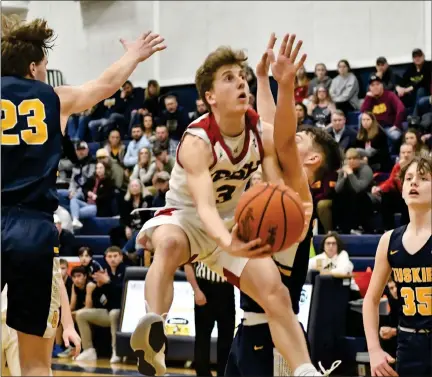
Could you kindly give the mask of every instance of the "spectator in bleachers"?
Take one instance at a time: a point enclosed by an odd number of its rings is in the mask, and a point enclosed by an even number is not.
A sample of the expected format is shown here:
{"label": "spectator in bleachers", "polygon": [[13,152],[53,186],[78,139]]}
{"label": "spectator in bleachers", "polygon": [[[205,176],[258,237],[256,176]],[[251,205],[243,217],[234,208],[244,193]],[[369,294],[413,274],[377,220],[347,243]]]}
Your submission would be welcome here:
{"label": "spectator in bleachers", "polygon": [[151,146],[149,140],[144,136],[142,127],[140,124],[132,125],[131,135],[132,139],[128,145],[126,154],[124,158],[123,162],[126,168],[130,169],[131,171],[138,161],[138,155],[139,151],[143,148],[150,148]]}
{"label": "spectator in bleachers", "polygon": [[[71,278],[73,283],[71,291],[70,300],[70,308],[72,316],[75,322],[76,312],[86,306],[87,286],[87,274],[85,268],[82,266],[75,266],[71,271]],[[62,358],[67,358],[71,357],[74,353],[74,347],[70,346],[62,352],[57,354],[57,357]]]}
{"label": "spectator in bleachers", "polygon": [[423,142],[419,133],[416,129],[413,128],[409,128],[405,133],[403,138],[404,142],[404,143],[409,144],[413,146],[415,155],[427,158],[430,152],[428,147]]}
{"label": "spectator in bleachers", "polygon": [[255,172],[251,175],[250,182],[250,187],[254,186],[255,185],[263,182],[262,172],[259,170]]}
{"label": "spectator in bleachers", "polygon": [[402,123],[405,119],[405,109],[402,102],[395,93],[384,89],[384,88],[381,78],[377,76],[371,76],[369,80],[369,89],[361,107],[361,112],[372,112],[381,126],[383,127],[387,135],[393,142],[399,140],[402,134]]}
{"label": "spectator in bleachers", "polygon": [[323,86],[329,91],[332,80],[328,75],[327,77],[327,69],[324,63],[319,63],[315,65],[315,76],[309,83],[308,90],[308,94],[309,100],[312,100],[312,97],[315,93],[318,87],[319,86]]}
{"label": "spectator in bleachers", "polygon": [[68,186],[72,175],[72,171],[74,164],[78,163],[78,158],[75,149],[75,147],[71,140],[67,134],[65,134],[62,139],[62,156],[59,162],[58,166],[58,170],[56,184],[57,188],[64,188]]}
{"label": "spectator in bleachers", "polygon": [[337,109],[342,110],[346,115],[348,112],[358,110],[359,106],[359,84],[355,75],[351,72],[351,68],[347,60],[342,59],[338,63],[338,69],[339,75],[332,79],[330,90],[330,95],[335,104]]}
{"label": "spectator in bleachers", "polygon": [[399,78],[396,74],[394,74],[392,69],[389,65],[385,57],[382,56],[377,58],[376,63],[376,71],[374,75],[379,77],[382,81],[385,90],[393,92],[395,91],[397,82],[398,82]]}
{"label": "spectator in bleachers", "polygon": [[127,128],[124,115],[122,113],[122,100],[120,97],[121,91],[119,90],[111,97],[106,99],[98,104],[96,111],[99,115],[98,119],[91,120],[88,124],[88,127],[92,136],[92,141],[101,141],[106,139],[110,129],[117,128],[121,129],[121,133],[125,134],[127,132]]}
{"label": "spectator in bleachers", "polygon": [[93,253],[90,247],[84,246],[79,248],[78,252],[78,256],[81,264],[85,269],[87,274],[88,280],[91,281],[92,279],[93,274],[98,271],[103,269],[99,262],[93,259]]}
{"label": "spectator in bleachers", "polygon": [[114,184],[118,189],[122,188],[125,177],[124,169],[119,169],[122,167],[118,165],[116,165],[116,170],[113,170],[114,166],[113,165],[113,161],[110,157],[108,152],[105,148],[101,148],[97,150],[96,154],[96,158],[97,162],[101,162],[107,165],[111,173]]}
{"label": "spectator in bleachers", "polygon": [[140,114],[145,116],[146,109],[154,118],[159,116],[160,112],[159,98],[160,92],[160,88],[159,83],[155,80],[149,80],[147,86],[145,90],[144,102],[142,108],[137,111],[142,113]]}
{"label": "spectator in bleachers", "polygon": [[125,179],[124,159],[126,152],[126,147],[121,139],[120,132],[114,128],[109,134],[107,142],[104,147],[108,154],[109,159],[111,164],[112,176],[116,187],[119,189],[123,188]]}
{"label": "spectator in bleachers", "polygon": [[72,170],[72,174],[68,190],[63,189],[59,189],[58,192],[61,201],[67,198],[72,199],[72,198],[83,199],[84,195],[82,190],[88,179],[95,174],[96,166],[94,158],[89,154],[89,150],[88,145],[85,141],[80,141],[76,146],[76,153],[78,161],[74,166]]}
{"label": "spectator in bleachers", "polygon": [[366,157],[369,165],[374,172],[389,172],[392,166],[392,162],[390,157],[387,139],[387,136],[380,126],[374,114],[370,112],[362,112],[360,119],[360,125],[357,137],[357,141],[356,145],[358,150],[362,157]]}
{"label": "spectator in bleachers", "polygon": [[58,215],[54,214],[54,223],[59,233],[59,256],[76,256],[76,241],[75,237],[73,233],[67,230],[62,228],[62,224]]}
{"label": "spectator in bleachers", "polygon": [[326,174],[321,180],[316,182],[311,186],[311,190],[314,204],[314,209],[317,217],[325,234],[329,232],[333,230],[333,224],[332,203],[335,193],[335,187],[337,180],[337,172],[330,172]]}
{"label": "spectator in bleachers", "polygon": [[[432,113],[432,95],[428,95],[420,98],[417,104],[415,112],[421,119],[425,114],[429,113]],[[432,90],[432,82],[431,84],[431,92]]]}
{"label": "spectator in bleachers", "polygon": [[73,284],[72,280],[68,273],[68,271],[69,265],[67,260],[61,258],[59,261],[61,273],[62,278],[69,298],[71,297],[72,286]]}
{"label": "spectator in bleachers", "polygon": [[67,133],[72,141],[77,142],[85,139],[87,135],[88,125],[92,119],[92,115],[96,113],[95,112],[96,106],[78,114],[72,114],[69,118],[67,122]]}
{"label": "spectator in bleachers", "polygon": [[163,124],[167,126],[170,136],[174,141],[178,144],[186,128],[190,122],[188,113],[185,108],[179,105],[176,96],[171,94],[164,97],[165,110],[163,110],[159,120],[158,124]]}
{"label": "spectator in bleachers", "polygon": [[201,98],[198,98],[196,101],[196,110],[195,110],[190,118],[191,122],[195,121],[197,119],[208,112],[207,108],[204,102]]}
{"label": "spectator in bleachers", "polygon": [[123,247],[126,242],[132,238],[135,238],[137,234],[147,220],[152,217],[152,213],[149,211],[140,211],[133,214],[132,213],[135,209],[144,208],[148,208],[152,206],[153,197],[147,188],[145,188],[140,180],[132,178],[129,183],[127,192],[123,199],[120,209],[120,226],[113,228],[110,232],[111,243],[116,246]]}
{"label": "spectator in bleachers", "polygon": [[356,134],[353,130],[346,126],[346,117],[342,110],[335,110],[331,116],[331,123],[328,128],[328,131],[331,135],[338,143],[342,151],[345,152],[347,149],[355,147],[356,141]]}
{"label": "spectator in bleachers", "polygon": [[156,140],[156,134],[154,129],[154,125],[153,118],[151,114],[147,114],[143,116],[143,123],[142,121],[143,127],[143,134],[149,141],[152,149],[153,145]]}
{"label": "spectator in bleachers", "polygon": [[306,99],[308,94],[309,80],[304,65],[297,70],[295,81],[295,88],[294,95],[296,104],[297,103],[302,103]]}
{"label": "spectator in bleachers", "polygon": [[401,182],[399,178],[401,167],[409,163],[414,157],[414,149],[412,145],[404,143],[400,148],[399,161],[394,166],[388,179],[377,186],[373,186],[371,190],[372,195],[376,196],[381,199],[381,211],[384,230],[395,229],[395,223],[394,214],[398,212],[401,213],[401,218],[400,222],[402,226],[409,222],[409,216],[407,207],[401,193]]}
{"label": "spectator in bleachers", "polygon": [[390,310],[389,315],[383,317],[380,324],[381,326],[379,330],[380,340],[381,345],[384,351],[388,353],[391,357],[396,357],[397,345],[397,330],[399,322],[399,309],[400,305],[397,294],[397,289],[396,284],[391,277],[387,284],[385,291],[387,297]]}
{"label": "spectator in bleachers", "polygon": [[335,189],[336,194],[333,200],[333,214],[336,223],[344,234],[360,234],[360,225],[366,233],[373,233],[373,229],[370,222],[373,212],[373,201],[370,192],[373,182],[373,173],[370,167],[361,161],[359,152],[355,148],[350,148],[346,153],[344,166],[340,169]]}
{"label": "spectator in bleachers", "polygon": [[[169,173],[170,175],[175,163],[175,158],[168,154],[168,150],[167,150],[165,145],[160,145],[162,144],[155,143],[154,147],[153,152],[155,159],[156,173],[164,171]],[[155,181],[153,178],[153,186]]]}
{"label": "spectator in bleachers", "polygon": [[330,96],[327,88],[322,83],[316,86],[314,94],[311,96],[312,98],[308,105],[308,114],[311,118],[315,126],[320,127],[325,127],[331,123],[331,115],[336,109],[334,104]]}
{"label": "spectator in bleachers", "polygon": [[412,55],[413,63],[409,65],[402,78],[400,85],[396,85],[396,90],[399,97],[407,108],[412,108],[415,106],[419,99],[430,94],[431,76],[431,68],[430,64],[425,62],[425,57],[423,52],[421,49],[417,48],[413,50]]}
{"label": "spectator in bleachers", "polygon": [[[68,273],[68,261],[64,259],[59,260],[60,267],[61,277],[65,286],[68,297],[70,302],[70,300],[73,284],[73,282],[71,278]],[[63,335],[63,328],[61,322],[57,328],[55,338],[54,346],[52,354],[52,357],[58,357],[58,355],[64,351],[63,344],[62,333]]]}
{"label": "spectator in bleachers", "polygon": [[296,113],[297,117],[297,127],[299,127],[303,125],[312,125],[313,123],[311,119],[310,119],[308,115],[306,106],[301,102],[297,102],[295,106]]}
{"label": "spectator in bleachers", "polygon": [[111,328],[111,334],[112,356],[109,363],[118,363],[122,360],[116,354],[116,336],[120,312],[125,266],[122,262],[122,252],[118,247],[112,246],[105,251],[105,259],[108,265],[108,269],[95,272],[92,276],[96,284],[92,294],[92,298],[93,308],[84,308],[77,311],[75,316],[81,337],[84,351],[76,357],[76,361],[90,361],[97,360],[97,356],[96,351],[93,345],[92,337],[91,324]]}
{"label": "spectator in bleachers", "polygon": [[170,138],[168,128],[166,125],[158,125],[156,128],[156,140],[155,144],[163,145],[165,147],[164,148],[168,150],[168,154],[174,158],[176,157],[176,151],[178,143],[174,141],[174,140]]}
{"label": "spectator in bleachers", "polygon": [[154,185],[157,191],[152,203],[152,207],[164,207],[165,205],[165,196],[169,189],[169,185],[170,175],[168,172],[164,171],[160,171],[155,174],[154,181]]}
{"label": "spectator in bleachers", "polygon": [[152,186],[152,178],[156,171],[156,162],[153,160],[151,152],[149,148],[142,148],[139,152],[138,163],[134,167],[130,179],[139,179],[143,185],[148,186]]}
{"label": "spectator in bleachers", "polygon": [[[130,129],[133,124],[132,121],[133,117],[132,116],[133,112],[138,110],[144,101],[144,92],[143,88],[137,87],[135,88],[131,82],[128,79],[123,85],[121,89],[119,98],[118,102],[117,111],[124,116],[124,123],[128,124],[127,134],[130,134]],[[122,130],[125,132],[122,134],[126,135],[126,130]]]}
{"label": "spectator in bleachers", "polygon": [[[354,267],[352,262],[350,261],[348,252],[344,248],[343,242],[336,232],[331,232],[323,237],[320,247],[319,253],[316,256],[309,259],[309,270],[318,270],[322,274],[328,274],[336,277],[340,276],[343,277],[352,275]],[[350,301],[361,298],[359,288],[356,283],[355,279],[351,278],[350,293]]]}
{"label": "spectator in bleachers", "polygon": [[99,161],[96,166],[96,170],[95,175],[87,180],[83,188],[83,200],[73,197],[70,202],[70,208],[73,221],[72,222],[74,228],[78,229],[84,226],[79,219],[90,218],[97,216],[102,217],[108,217],[113,216],[112,209],[114,194],[114,183],[112,179],[112,175],[108,164]]}

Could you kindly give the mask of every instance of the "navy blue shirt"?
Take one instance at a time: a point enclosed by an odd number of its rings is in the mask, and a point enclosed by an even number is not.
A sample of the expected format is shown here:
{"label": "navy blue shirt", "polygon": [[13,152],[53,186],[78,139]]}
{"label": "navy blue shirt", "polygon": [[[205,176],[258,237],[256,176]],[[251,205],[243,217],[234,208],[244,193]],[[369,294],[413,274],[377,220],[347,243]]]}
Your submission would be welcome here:
{"label": "navy blue shirt", "polygon": [[2,129],[1,144],[2,170],[1,174],[2,206],[23,206],[50,213],[54,212],[58,206],[56,187],[57,170],[62,151],[62,144],[63,136],[61,131],[60,114],[60,100],[52,87],[40,81],[12,76],[2,76],[1,81],[1,125]]}

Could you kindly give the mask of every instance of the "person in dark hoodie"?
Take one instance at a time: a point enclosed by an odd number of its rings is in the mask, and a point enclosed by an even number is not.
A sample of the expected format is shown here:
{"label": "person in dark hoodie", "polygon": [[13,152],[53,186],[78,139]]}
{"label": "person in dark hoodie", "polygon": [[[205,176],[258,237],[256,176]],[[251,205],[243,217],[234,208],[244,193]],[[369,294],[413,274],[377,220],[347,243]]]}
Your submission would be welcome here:
{"label": "person in dark hoodie", "polygon": [[389,65],[385,57],[382,56],[377,58],[376,63],[376,71],[373,76],[378,76],[382,81],[385,90],[388,90],[393,92],[395,91],[397,82],[400,80],[400,77],[395,74],[392,69]]}
{"label": "person in dark hoodie", "polygon": [[431,76],[431,66],[430,62],[426,62],[424,54],[422,50],[418,48],[413,50],[412,55],[413,63],[409,65],[402,78],[400,84],[396,86],[397,93],[406,107],[414,107],[419,99],[430,94]]}

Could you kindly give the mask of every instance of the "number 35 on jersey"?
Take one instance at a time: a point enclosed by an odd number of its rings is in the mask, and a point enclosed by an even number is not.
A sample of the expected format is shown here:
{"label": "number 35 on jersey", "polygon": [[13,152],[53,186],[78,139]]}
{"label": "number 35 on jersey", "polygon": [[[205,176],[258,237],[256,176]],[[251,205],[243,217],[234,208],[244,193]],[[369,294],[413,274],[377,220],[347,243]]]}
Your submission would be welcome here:
{"label": "number 35 on jersey", "polygon": [[[1,99],[1,145],[19,145],[22,143],[29,145],[43,145],[48,139],[48,128],[46,122],[45,124],[46,113],[44,104],[38,99],[32,99],[24,100],[17,106],[9,100]],[[20,117],[24,117],[23,122],[27,126],[24,130],[23,127],[18,127],[21,129],[16,129],[16,127],[20,122]]]}

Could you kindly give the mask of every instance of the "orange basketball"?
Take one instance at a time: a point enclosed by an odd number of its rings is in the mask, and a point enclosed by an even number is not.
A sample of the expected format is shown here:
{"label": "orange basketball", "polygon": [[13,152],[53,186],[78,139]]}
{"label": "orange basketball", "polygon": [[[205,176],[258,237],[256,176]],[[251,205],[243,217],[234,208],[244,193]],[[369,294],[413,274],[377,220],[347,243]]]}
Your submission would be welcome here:
{"label": "orange basketball", "polygon": [[254,186],[242,195],[237,206],[235,214],[235,219],[238,225],[238,235],[245,242],[260,238],[263,245],[267,244],[271,245],[273,254],[286,249],[295,243],[300,237],[303,231],[305,219],[304,209],[298,194],[288,187],[283,185],[278,185],[266,183],[262,183]]}

